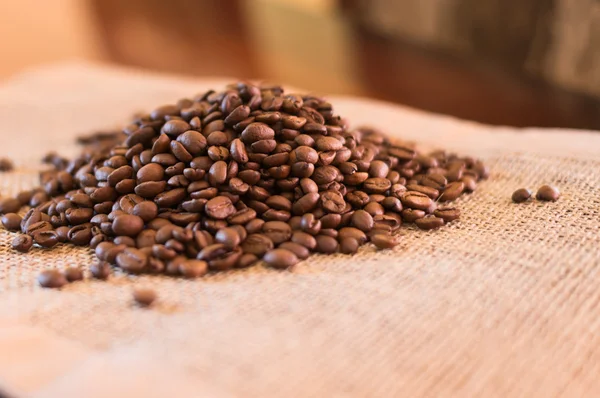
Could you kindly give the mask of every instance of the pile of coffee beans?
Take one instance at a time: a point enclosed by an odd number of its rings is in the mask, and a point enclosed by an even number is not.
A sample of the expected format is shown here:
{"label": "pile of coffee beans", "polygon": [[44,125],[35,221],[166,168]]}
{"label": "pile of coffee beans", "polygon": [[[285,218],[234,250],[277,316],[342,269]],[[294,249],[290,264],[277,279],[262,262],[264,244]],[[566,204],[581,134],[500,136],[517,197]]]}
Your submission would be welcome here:
{"label": "pile of coffee beans", "polygon": [[[488,176],[488,168],[478,160],[438,151],[427,154],[419,152],[410,144],[394,140],[371,128],[348,129],[345,121],[334,113],[332,105],[323,98],[310,95],[286,94],[281,87],[235,83],[220,92],[211,91],[157,108],[148,114],[139,115],[121,132],[102,133],[79,139],[84,147],[80,156],[70,161],[52,153],[43,159],[52,168],[40,174],[41,187],[0,201],[1,222],[8,230],[21,232],[12,243],[15,250],[26,253],[34,244],[46,249],[62,243],[93,247],[99,260],[89,268],[94,278],[107,279],[113,265],[129,273],[160,273],[191,278],[203,276],[208,272],[247,267],[261,261],[274,268],[288,268],[315,253],[355,253],[360,246],[370,242],[380,249],[394,248],[400,241],[398,231],[403,223],[412,223],[424,230],[436,229],[460,217],[459,209],[442,205],[476,189],[478,181]],[[42,285],[54,287],[79,278],[75,270],[67,274],[45,273]],[[16,214],[24,206],[31,207],[23,217]]]}
{"label": "pile of coffee beans", "polygon": [[[538,190],[535,196],[536,199],[542,201],[549,201],[554,202],[558,200],[560,196],[560,191],[556,187],[548,185],[542,185]],[[533,197],[533,191],[527,188],[520,188],[513,192],[512,197],[512,201],[515,203],[521,203],[526,202]]]}

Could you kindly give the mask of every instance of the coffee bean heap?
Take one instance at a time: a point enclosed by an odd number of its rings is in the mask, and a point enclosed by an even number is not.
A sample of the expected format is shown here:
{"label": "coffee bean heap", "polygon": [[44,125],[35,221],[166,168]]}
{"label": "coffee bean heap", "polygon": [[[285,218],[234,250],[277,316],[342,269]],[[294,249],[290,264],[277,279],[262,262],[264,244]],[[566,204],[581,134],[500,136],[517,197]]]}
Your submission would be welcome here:
{"label": "coffee bean heap", "polygon": [[[175,104],[162,106],[145,115],[140,115],[124,129],[124,140],[118,143],[121,133],[102,134],[79,140],[85,146],[80,156],[70,161],[51,153],[43,160],[53,168],[40,174],[42,188],[20,194],[15,198],[0,201],[3,225],[9,230],[23,232],[12,243],[16,250],[26,252],[35,244],[48,249],[63,242],[94,248],[99,261],[89,269],[97,279],[107,279],[112,264],[129,273],[160,273],[195,278],[207,273],[251,266],[261,260],[274,268],[287,268],[315,253],[355,253],[360,246],[370,241],[379,249],[390,249],[398,244],[400,236],[396,233],[403,222],[412,223],[425,230],[435,229],[460,217],[456,208],[438,208],[438,203],[452,201],[465,192],[472,192],[480,179],[488,177],[488,170],[480,161],[439,151],[425,155],[406,143],[393,141],[373,128],[349,130],[343,120],[334,114],[331,104],[321,98],[308,95],[285,94],[281,87],[236,83],[221,92],[209,91],[192,99],[182,99]],[[46,285],[57,286],[75,277],[60,277],[54,272],[45,276]],[[16,214],[24,204],[32,207],[23,218]]]}

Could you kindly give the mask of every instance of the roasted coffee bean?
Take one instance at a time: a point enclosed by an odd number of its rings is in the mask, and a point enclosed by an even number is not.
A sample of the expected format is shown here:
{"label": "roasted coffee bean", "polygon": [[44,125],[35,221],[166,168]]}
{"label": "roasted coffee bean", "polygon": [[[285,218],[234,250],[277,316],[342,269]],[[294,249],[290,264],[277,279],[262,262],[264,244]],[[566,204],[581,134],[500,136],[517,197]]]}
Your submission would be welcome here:
{"label": "roasted coffee bean", "polygon": [[433,200],[425,194],[420,192],[412,191],[408,191],[401,195],[400,199],[404,207],[406,207],[417,210],[427,210],[433,205]]}
{"label": "roasted coffee bean", "polygon": [[55,233],[56,231],[57,238],[60,243],[64,243],[68,241],[69,240],[68,236],[68,232],[72,229],[67,226],[61,226],[57,228],[56,227]]}
{"label": "roasted coffee bean", "polygon": [[126,236],[118,236],[114,238],[113,242],[117,245],[122,245],[128,247],[134,247],[136,246],[136,242],[132,237]]}
{"label": "roasted coffee bean", "polygon": [[[89,244],[92,237],[92,233],[91,229],[90,224],[85,225],[79,225],[75,226],[69,230],[67,237],[70,242],[76,245],[82,246]],[[58,235],[57,233],[57,238],[59,238]]]}
{"label": "roasted coffee bean", "polygon": [[19,231],[21,228],[22,217],[15,213],[7,213],[3,215],[2,216],[1,220],[3,225],[7,230],[12,231]]}
{"label": "roasted coffee bean", "polygon": [[340,239],[340,252],[344,254],[353,254],[357,252],[359,247],[359,242],[355,239],[351,237],[345,237]]}
{"label": "roasted coffee bean", "polygon": [[318,235],[315,237],[317,244],[316,251],[320,253],[330,254],[335,253],[338,249],[338,243],[336,239],[330,236],[322,235]]}
{"label": "roasted coffee bean", "polygon": [[370,178],[365,180],[363,184],[363,188],[366,192],[371,193],[385,193],[392,185],[390,181],[385,178]]}
{"label": "roasted coffee bean", "polygon": [[406,222],[410,223],[414,222],[418,219],[422,218],[426,215],[425,211],[421,210],[417,210],[409,208],[410,209],[403,209],[401,213],[402,219]]}
{"label": "roasted coffee bean", "polygon": [[374,202],[370,202],[362,209],[374,217],[378,215],[384,214],[385,211],[382,205],[378,203]]}
{"label": "roasted coffee bean", "polygon": [[6,198],[0,200],[0,214],[15,213],[19,211],[21,207],[21,203],[18,199],[14,198]]}
{"label": "roasted coffee bean", "polygon": [[269,238],[274,244],[279,244],[284,242],[289,241],[292,235],[292,231],[291,227],[287,223],[279,221],[268,221],[263,225],[262,230],[263,234]]}
{"label": "roasted coffee bean", "polygon": [[126,271],[130,273],[139,273],[143,271],[147,264],[148,260],[148,255],[142,251],[134,248],[128,247],[122,252],[116,256],[116,262],[119,267]]}
{"label": "roasted coffee bean", "polygon": [[80,281],[84,279],[83,271],[80,267],[72,266],[64,270],[63,274],[67,281],[70,282]]}
{"label": "roasted coffee bean", "polygon": [[313,213],[308,213],[303,215],[300,223],[300,226],[303,231],[312,235],[317,235],[320,231],[322,227],[321,221],[315,217]]}
{"label": "roasted coffee bean", "polygon": [[206,261],[193,259],[189,259],[184,261],[179,264],[179,272],[183,277],[188,278],[196,278],[204,276],[208,273],[208,265]]}
{"label": "roasted coffee bean", "polygon": [[427,230],[436,229],[444,225],[444,219],[433,215],[428,215],[424,217],[416,220],[415,223],[417,227],[423,230]]}
{"label": "roasted coffee bean", "polygon": [[[317,205],[321,196],[316,192],[311,192],[304,195],[300,198],[293,204],[292,209],[293,214],[298,215],[306,214],[314,209]],[[332,200],[337,200],[337,202],[341,207],[341,201],[343,201],[343,198],[339,199],[339,193],[337,196],[331,195],[326,196],[325,201],[331,201],[330,197],[335,196]],[[335,203],[330,203],[330,207],[335,209]]]}
{"label": "roasted coffee bean", "polygon": [[58,242],[58,238],[55,231],[49,230],[44,230],[46,231],[36,232],[32,235],[35,243],[44,248],[50,248],[55,246]]}
{"label": "roasted coffee bean", "polygon": [[441,195],[440,194],[439,201],[442,202],[447,201],[451,201],[457,199],[463,192],[465,187],[463,182],[459,181],[455,181],[448,184]]}
{"label": "roasted coffee bean", "polygon": [[108,262],[103,261],[99,261],[94,263],[90,266],[90,271],[93,277],[97,279],[104,280],[108,279],[112,271],[110,266]]}
{"label": "roasted coffee bean", "polygon": [[148,307],[152,305],[157,299],[157,295],[155,291],[151,289],[145,288],[137,288],[133,290],[133,297],[134,301],[138,306],[143,307]]}
{"label": "roasted coffee bean", "polygon": [[253,254],[249,253],[244,253],[238,260],[237,264],[236,265],[237,268],[245,268],[250,266],[254,264],[259,260],[257,256]]}
{"label": "roasted coffee bean", "polygon": [[361,245],[367,242],[367,235],[362,231],[356,228],[352,227],[345,227],[340,229],[338,233],[338,237],[340,240],[344,238],[352,238],[357,240]]}
{"label": "roasted coffee bean", "polygon": [[520,188],[513,192],[512,197],[512,201],[516,203],[520,203],[524,202],[528,200],[533,196],[533,192],[530,190],[526,188]]}
{"label": "roasted coffee bean", "polygon": [[472,192],[476,190],[477,186],[477,179],[471,176],[463,176],[462,180],[460,180],[464,183],[466,192]]}
{"label": "roasted coffee bean", "polygon": [[346,203],[343,197],[339,192],[335,191],[328,191],[321,193],[320,198],[322,208],[331,213],[339,214],[343,212],[346,208]]}
{"label": "roasted coffee bean", "polygon": [[142,218],[138,216],[134,215],[123,214],[116,217],[112,223],[112,229],[115,234],[120,235],[132,237],[137,236],[141,232],[144,227],[144,222]]}
{"label": "roasted coffee bean", "polygon": [[33,239],[31,236],[27,235],[17,235],[12,242],[12,248],[20,252],[21,252],[25,253],[29,251],[33,245]]}
{"label": "roasted coffee bean", "polygon": [[213,219],[223,220],[237,212],[230,198],[223,196],[217,196],[207,202],[204,208],[205,213],[210,217],[215,218]]}
{"label": "roasted coffee bean", "polygon": [[251,233],[253,234],[249,234],[245,241],[241,245],[242,249],[244,253],[248,253],[256,255],[257,257],[261,257],[268,251],[273,249],[274,245],[271,239],[265,235],[256,233]]}
{"label": "roasted coffee bean", "polygon": [[291,239],[292,242],[299,244],[307,248],[307,249],[314,250],[316,247],[316,240],[313,235],[310,234],[305,232],[299,231],[295,231],[292,236]]}
{"label": "roasted coffee bean", "polygon": [[269,266],[282,269],[288,268],[298,263],[299,261],[298,257],[291,251],[281,248],[277,248],[266,253],[263,259]]}
{"label": "roasted coffee bean", "polygon": [[232,228],[225,228],[218,231],[215,237],[215,241],[224,245],[227,249],[232,249],[240,244],[241,240],[240,235],[236,229]]}
{"label": "roasted coffee bean", "polygon": [[379,249],[391,249],[399,244],[399,235],[391,235],[383,233],[379,233],[371,236],[371,242]]}
{"label": "roasted coffee bean", "polygon": [[68,281],[64,275],[60,271],[53,269],[49,269],[43,271],[39,274],[37,279],[40,286],[46,288],[60,288],[68,284]]}
{"label": "roasted coffee bean", "polygon": [[351,224],[355,227],[364,232],[367,232],[373,228],[374,223],[373,218],[369,213],[364,210],[358,210],[353,213],[351,220]]}
{"label": "roasted coffee bean", "polygon": [[134,205],[131,215],[132,214],[141,218],[144,223],[147,223],[155,219],[158,214],[158,206],[154,202],[150,201],[143,201]]}
{"label": "roasted coffee bean", "polygon": [[558,200],[560,196],[560,192],[559,191],[556,187],[548,185],[542,185],[538,190],[536,196],[537,199],[543,201],[550,201],[554,202]]}
{"label": "roasted coffee bean", "polygon": [[456,208],[445,208],[443,209],[436,209],[433,214],[436,217],[442,218],[446,224],[447,223],[456,220],[460,218],[460,210]]}

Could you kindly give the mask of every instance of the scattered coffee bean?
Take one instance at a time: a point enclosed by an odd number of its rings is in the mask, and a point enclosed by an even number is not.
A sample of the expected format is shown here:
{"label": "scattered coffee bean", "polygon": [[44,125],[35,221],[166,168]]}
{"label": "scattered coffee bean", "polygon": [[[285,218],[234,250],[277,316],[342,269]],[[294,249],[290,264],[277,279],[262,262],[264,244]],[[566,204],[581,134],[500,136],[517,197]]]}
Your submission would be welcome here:
{"label": "scattered coffee bean", "polygon": [[513,192],[512,197],[512,201],[516,203],[520,203],[524,202],[528,200],[532,197],[533,193],[532,191],[526,188],[520,188]]}
{"label": "scattered coffee bean", "polygon": [[456,220],[460,218],[460,210],[456,208],[445,208],[443,209],[436,209],[433,214],[435,216],[443,219],[445,223],[447,223]]}
{"label": "scattered coffee bean", "polygon": [[104,280],[105,280],[109,277],[111,273],[111,269],[110,264],[104,261],[100,261],[93,263],[90,267],[90,271],[93,277],[97,279]]}
{"label": "scattered coffee bean", "polygon": [[391,249],[399,244],[399,237],[396,235],[391,235],[383,233],[379,233],[371,236],[371,241],[377,248],[382,249]]}
{"label": "scattered coffee bean", "polygon": [[43,271],[39,274],[37,280],[41,287],[48,288],[60,288],[67,284],[68,284],[68,280],[60,271],[53,269],[49,269]]}
{"label": "scattered coffee bean", "polygon": [[542,185],[538,190],[536,196],[537,199],[543,201],[551,201],[553,202],[558,200],[560,196],[560,192],[559,191],[556,187],[548,185]]}
{"label": "scattered coffee bean", "polygon": [[64,275],[68,282],[71,282],[80,281],[84,279],[83,271],[80,267],[76,267],[72,266],[64,270]]}
{"label": "scattered coffee bean", "polygon": [[417,227],[423,230],[429,230],[436,229],[444,225],[444,219],[433,215],[428,215],[415,221],[415,223]]}
{"label": "scattered coffee bean", "polygon": [[133,298],[136,304],[142,307],[148,307],[152,305],[155,301],[157,299],[157,295],[155,291],[147,288],[137,288],[133,290]]}
{"label": "scattered coffee bean", "polygon": [[1,220],[3,225],[7,230],[12,231],[19,231],[21,227],[22,217],[15,213],[7,213],[3,215],[2,216]]}
{"label": "scattered coffee bean", "polygon": [[33,245],[33,238],[29,235],[17,235],[12,242],[12,248],[20,252],[21,252],[25,253],[29,251]]}

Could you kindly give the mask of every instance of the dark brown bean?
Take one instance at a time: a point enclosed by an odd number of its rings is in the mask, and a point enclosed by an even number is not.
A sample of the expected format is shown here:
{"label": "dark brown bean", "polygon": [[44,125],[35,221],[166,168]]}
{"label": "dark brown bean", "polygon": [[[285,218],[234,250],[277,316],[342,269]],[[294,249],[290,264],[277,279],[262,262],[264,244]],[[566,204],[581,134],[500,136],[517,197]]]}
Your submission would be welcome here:
{"label": "dark brown bean", "polygon": [[108,279],[111,273],[111,268],[108,262],[102,261],[101,261],[93,263],[90,267],[90,271],[93,277],[97,279],[104,280]]}
{"label": "dark brown bean", "polygon": [[428,215],[424,217],[416,220],[415,223],[419,228],[425,230],[429,230],[436,229],[444,225],[444,219],[433,215]]}
{"label": "dark brown bean", "polygon": [[335,253],[338,249],[338,243],[336,239],[330,236],[322,235],[317,235],[315,239],[316,239],[317,243],[316,251],[320,253],[330,254]]}
{"label": "dark brown bean", "polygon": [[554,202],[558,200],[560,196],[560,192],[559,191],[556,187],[548,185],[542,185],[538,190],[536,196],[537,199],[543,201],[550,201]]}
{"label": "dark brown bean", "polygon": [[70,282],[80,281],[84,279],[83,271],[80,267],[72,266],[67,268],[66,268],[63,273],[67,281]]}
{"label": "dark brown bean", "polygon": [[272,240],[265,235],[261,234],[253,233],[248,235],[248,236],[241,246],[244,253],[248,253],[256,255],[257,257],[261,257],[268,251],[273,249],[274,245]]}
{"label": "dark brown bean", "polygon": [[355,239],[351,237],[345,237],[340,239],[340,252],[344,254],[353,254],[357,252],[359,247],[359,242]]}
{"label": "dark brown bean", "polygon": [[399,244],[399,235],[391,235],[383,233],[379,233],[371,236],[371,242],[379,249],[391,249]]}
{"label": "dark brown bean", "polygon": [[17,235],[12,242],[12,248],[20,252],[25,253],[29,251],[33,245],[33,239],[31,236],[27,235]]}
{"label": "dark brown bean", "polygon": [[3,225],[7,230],[12,231],[19,231],[21,227],[22,217],[15,213],[7,213],[3,215],[2,216],[1,220]]}
{"label": "dark brown bean", "polygon": [[443,219],[445,223],[447,223],[456,220],[460,218],[460,210],[456,208],[445,208],[443,209],[436,209],[433,214],[435,216]]}
{"label": "dark brown bean", "polygon": [[298,257],[292,252],[288,250],[279,248],[267,252],[262,259],[271,267],[283,269],[288,268],[298,263],[299,261]]}
{"label": "dark brown bean", "polygon": [[151,289],[145,288],[135,288],[133,291],[133,297],[134,301],[138,306],[143,307],[148,307],[152,305],[157,299],[157,295],[155,291]]}
{"label": "dark brown bean", "polygon": [[440,194],[439,201],[442,202],[447,201],[451,201],[457,199],[463,192],[465,187],[463,182],[459,181],[455,181],[448,184],[441,195]]}
{"label": "dark brown bean", "polygon": [[53,269],[49,269],[43,271],[39,274],[37,279],[39,284],[45,288],[60,288],[68,284],[68,280],[65,277],[60,271]]}

